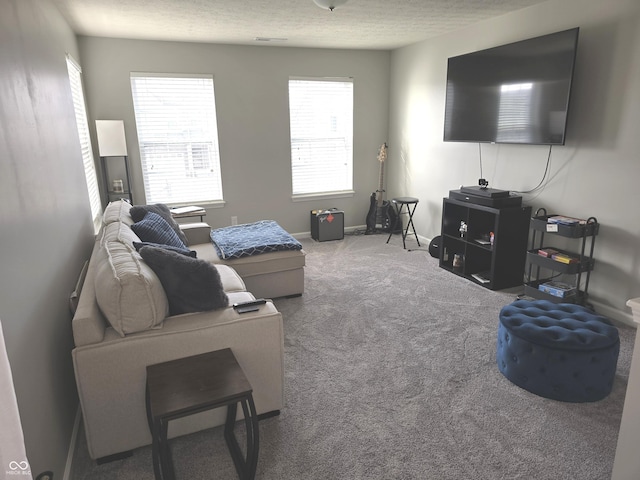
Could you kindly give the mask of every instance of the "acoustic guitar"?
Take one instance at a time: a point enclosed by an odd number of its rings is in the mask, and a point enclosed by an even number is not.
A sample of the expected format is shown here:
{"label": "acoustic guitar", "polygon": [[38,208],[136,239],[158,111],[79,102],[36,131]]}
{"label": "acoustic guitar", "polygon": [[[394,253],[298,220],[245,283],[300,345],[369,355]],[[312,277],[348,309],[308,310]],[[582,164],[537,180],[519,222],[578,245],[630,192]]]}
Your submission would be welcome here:
{"label": "acoustic guitar", "polygon": [[389,233],[393,229],[395,234],[401,232],[401,226],[396,226],[396,220],[397,214],[394,208],[389,201],[384,199],[384,164],[387,158],[387,145],[385,142],[380,148],[377,158],[379,162],[379,180],[378,189],[370,195],[370,207],[366,219],[366,229],[365,234],[375,234],[379,229],[384,232]]}

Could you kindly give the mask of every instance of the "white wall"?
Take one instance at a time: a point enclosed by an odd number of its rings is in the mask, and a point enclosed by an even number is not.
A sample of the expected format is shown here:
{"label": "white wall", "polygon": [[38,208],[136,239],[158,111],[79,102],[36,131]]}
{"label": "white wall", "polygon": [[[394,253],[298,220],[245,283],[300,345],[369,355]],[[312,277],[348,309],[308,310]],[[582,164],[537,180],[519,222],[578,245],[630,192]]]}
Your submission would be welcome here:
{"label": "white wall", "polygon": [[[239,46],[144,41],[80,37],[79,41],[88,103],[91,111],[91,129],[95,119],[124,119],[133,175],[134,203],[145,203],[130,83],[130,72],[197,73],[213,74],[214,78],[225,208],[208,210],[206,221],[215,227],[230,225],[232,215],[241,223],[273,218],[291,233],[310,231],[309,214],[310,209],[336,207],[345,210],[345,225],[363,225],[369,205],[369,195],[377,187],[378,171],[377,155],[379,146],[388,139],[389,52],[375,51],[352,51],[256,46]],[[351,198],[327,199],[299,202],[291,201],[290,145],[288,99],[288,80],[290,76],[354,77],[354,183],[355,195]]]}
{"label": "white wall", "polygon": [[[0,312],[25,438],[28,456],[34,478],[44,470],[52,470],[56,479],[62,478],[78,402],[71,359],[73,344],[68,300],[84,258],[88,258],[93,242],[93,230],[65,58],[67,52],[77,55],[75,35],[47,0],[1,0],[0,8]],[[0,476],[8,469],[7,465],[0,465]]]}
{"label": "white wall", "polygon": [[[640,113],[640,4],[637,0],[553,0],[487,21],[459,31],[394,51],[391,60],[391,81],[389,150],[390,166],[388,190],[391,196],[410,195],[420,198],[414,223],[421,234],[431,238],[440,233],[442,198],[461,185],[475,185],[480,177],[478,144],[442,142],[447,57],[579,26],[580,35],[566,146],[553,147],[550,178],[543,191],[535,195],[524,195],[524,201],[535,209],[545,207],[548,212],[584,218],[594,216],[602,223],[595,247],[596,266],[589,286],[591,298],[601,312],[631,323],[631,318],[625,305],[627,299],[640,295],[640,188],[639,134]],[[493,188],[524,191],[534,188],[542,178],[548,153],[547,146],[516,146],[482,144],[483,174]]]}

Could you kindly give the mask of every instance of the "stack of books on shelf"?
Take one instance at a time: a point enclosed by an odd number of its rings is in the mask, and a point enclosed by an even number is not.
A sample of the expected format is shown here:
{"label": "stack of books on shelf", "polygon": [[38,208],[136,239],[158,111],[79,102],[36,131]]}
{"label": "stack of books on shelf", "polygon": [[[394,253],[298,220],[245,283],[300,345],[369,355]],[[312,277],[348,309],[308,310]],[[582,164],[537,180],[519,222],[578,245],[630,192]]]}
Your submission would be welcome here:
{"label": "stack of books on shelf", "polygon": [[490,272],[483,272],[479,273],[475,273],[471,275],[474,279],[482,284],[486,284],[490,282]]}
{"label": "stack of books on shelf", "polygon": [[551,256],[552,259],[561,263],[568,264],[578,263],[578,258],[573,257],[566,254],[560,253],[556,253]]}
{"label": "stack of books on shelf", "polygon": [[538,288],[541,291],[560,298],[568,298],[573,296],[577,293],[576,287],[562,282],[549,281],[545,283],[540,284]]}
{"label": "stack of books on shelf", "polygon": [[537,251],[538,255],[548,258],[550,258],[561,263],[568,264],[578,263],[579,259],[564,253],[559,252],[559,251],[552,248],[542,248]]}
{"label": "stack of books on shelf", "polygon": [[557,216],[552,216],[547,219],[547,223],[553,223],[570,226],[575,225],[586,225],[587,221],[583,219],[576,218],[564,216],[556,215]]}
{"label": "stack of books on shelf", "polygon": [[559,253],[558,251],[552,248],[542,248],[537,251],[538,255],[545,257],[550,258],[554,255]]}

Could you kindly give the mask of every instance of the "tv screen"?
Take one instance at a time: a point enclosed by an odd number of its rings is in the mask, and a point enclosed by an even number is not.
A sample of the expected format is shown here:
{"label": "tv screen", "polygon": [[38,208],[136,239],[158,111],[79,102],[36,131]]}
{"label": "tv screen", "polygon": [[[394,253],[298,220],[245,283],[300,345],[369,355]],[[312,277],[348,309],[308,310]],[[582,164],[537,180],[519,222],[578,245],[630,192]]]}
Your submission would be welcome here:
{"label": "tv screen", "polygon": [[567,30],[467,54],[449,58],[448,63],[444,131],[444,141],[505,143],[547,145],[564,145],[566,125],[577,45],[579,28]]}

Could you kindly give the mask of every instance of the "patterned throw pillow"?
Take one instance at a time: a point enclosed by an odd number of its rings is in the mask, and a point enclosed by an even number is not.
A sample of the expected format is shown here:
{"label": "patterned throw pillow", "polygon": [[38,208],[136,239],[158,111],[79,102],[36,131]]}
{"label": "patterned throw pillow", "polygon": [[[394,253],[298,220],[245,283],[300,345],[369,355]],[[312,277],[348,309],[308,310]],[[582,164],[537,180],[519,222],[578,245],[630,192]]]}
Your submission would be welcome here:
{"label": "patterned throw pillow", "polygon": [[153,212],[148,212],[142,220],[132,225],[131,228],[143,242],[147,242],[168,245],[178,248],[187,249],[186,245],[178,236],[170,225],[159,215]]}
{"label": "patterned throw pillow", "polygon": [[185,245],[189,245],[187,239],[184,233],[180,228],[179,225],[172,216],[169,207],[164,204],[154,204],[150,205],[137,205],[130,208],[129,213],[134,222],[138,222],[144,219],[147,213],[152,212],[161,216],[171,227]]}

